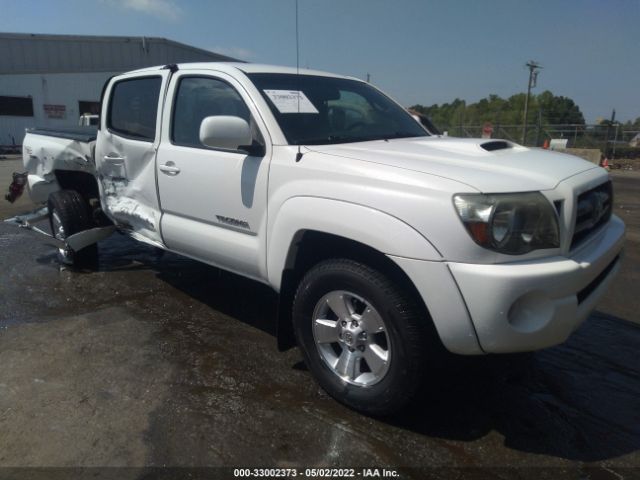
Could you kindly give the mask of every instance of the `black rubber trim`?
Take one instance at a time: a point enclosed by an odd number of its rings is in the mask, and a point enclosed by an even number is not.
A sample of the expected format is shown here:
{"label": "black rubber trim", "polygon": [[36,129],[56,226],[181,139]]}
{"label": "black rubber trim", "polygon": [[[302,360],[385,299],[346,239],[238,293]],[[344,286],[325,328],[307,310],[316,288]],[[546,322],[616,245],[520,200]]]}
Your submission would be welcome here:
{"label": "black rubber trim", "polygon": [[596,278],[583,289],[577,293],[578,304],[580,304],[587,299],[608,275],[615,266],[619,259],[619,255],[614,258],[614,259]]}

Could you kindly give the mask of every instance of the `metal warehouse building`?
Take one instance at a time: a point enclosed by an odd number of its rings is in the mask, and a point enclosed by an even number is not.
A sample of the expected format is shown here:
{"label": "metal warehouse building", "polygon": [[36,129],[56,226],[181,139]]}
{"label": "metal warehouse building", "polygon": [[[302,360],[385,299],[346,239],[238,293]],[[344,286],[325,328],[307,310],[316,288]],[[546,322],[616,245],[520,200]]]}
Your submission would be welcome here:
{"label": "metal warehouse building", "polygon": [[149,66],[186,62],[211,61],[237,61],[232,58],[162,38],[58,35],[0,33],[0,145],[22,144],[25,128],[36,126],[43,127],[60,127],[77,125],[79,116],[85,113],[98,113],[100,93],[105,82],[112,75]]}

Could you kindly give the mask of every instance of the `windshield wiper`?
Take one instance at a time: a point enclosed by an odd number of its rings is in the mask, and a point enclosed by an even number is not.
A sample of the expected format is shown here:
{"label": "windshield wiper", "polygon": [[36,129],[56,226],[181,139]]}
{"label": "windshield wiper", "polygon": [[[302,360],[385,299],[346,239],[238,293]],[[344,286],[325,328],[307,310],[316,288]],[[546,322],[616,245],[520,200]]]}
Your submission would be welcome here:
{"label": "windshield wiper", "polygon": [[[401,132],[395,132],[395,133],[391,135],[385,136],[384,137],[385,140],[401,138],[419,138],[420,136],[413,134],[415,133]],[[423,136],[427,136],[429,135],[425,135]]]}
{"label": "windshield wiper", "polygon": [[325,137],[305,139],[302,139],[295,143],[297,145],[325,145],[330,144],[351,143],[381,140],[386,140],[400,138],[420,137],[412,133],[400,132],[396,132],[390,135],[386,135],[380,134],[368,136],[333,135],[329,135]]}
{"label": "windshield wiper", "polygon": [[361,137],[342,135],[330,135],[328,136],[319,138],[305,139],[298,140],[296,143],[298,145],[318,145],[340,143],[360,142],[365,141],[372,140],[366,137]]}
{"label": "windshield wiper", "polygon": [[360,136],[338,135],[330,135],[329,137],[328,135],[328,140],[338,143],[345,143],[362,141],[366,141],[368,139],[365,137]]}

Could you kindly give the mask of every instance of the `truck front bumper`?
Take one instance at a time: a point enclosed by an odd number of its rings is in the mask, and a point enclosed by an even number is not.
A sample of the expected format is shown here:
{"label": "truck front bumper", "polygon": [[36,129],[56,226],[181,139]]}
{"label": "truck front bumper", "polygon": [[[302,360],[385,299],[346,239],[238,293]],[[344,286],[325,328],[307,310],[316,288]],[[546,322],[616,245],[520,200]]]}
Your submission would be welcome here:
{"label": "truck front bumper", "polygon": [[613,215],[607,226],[571,257],[554,257],[536,261],[489,265],[449,263],[449,268],[459,288],[472,320],[482,350],[489,353],[501,353],[536,350],[562,343],[586,319],[606,290],[619,268],[625,229],[623,222]]}
{"label": "truck front bumper", "polygon": [[562,343],[588,316],[605,292],[619,268],[625,229],[623,222],[615,215],[606,226],[571,256],[559,256],[531,261],[492,265],[429,261],[393,256],[388,256],[401,267],[411,280],[425,303],[442,342],[449,351],[460,354],[505,353],[536,350]]}

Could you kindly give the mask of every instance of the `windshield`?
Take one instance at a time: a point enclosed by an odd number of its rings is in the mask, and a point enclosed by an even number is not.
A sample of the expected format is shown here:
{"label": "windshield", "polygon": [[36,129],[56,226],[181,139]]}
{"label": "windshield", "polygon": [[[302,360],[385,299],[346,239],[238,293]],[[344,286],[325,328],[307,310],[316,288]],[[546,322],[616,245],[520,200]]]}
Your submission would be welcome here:
{"label": "windshield", "polygon": [[330,77],[305,75],[260,73],[247,74],[266,100],[290,145],[314,145],[344,143],[396,138],[423,137],[430,134],[407,112],[380,92],[366,83],[353,80]]}

